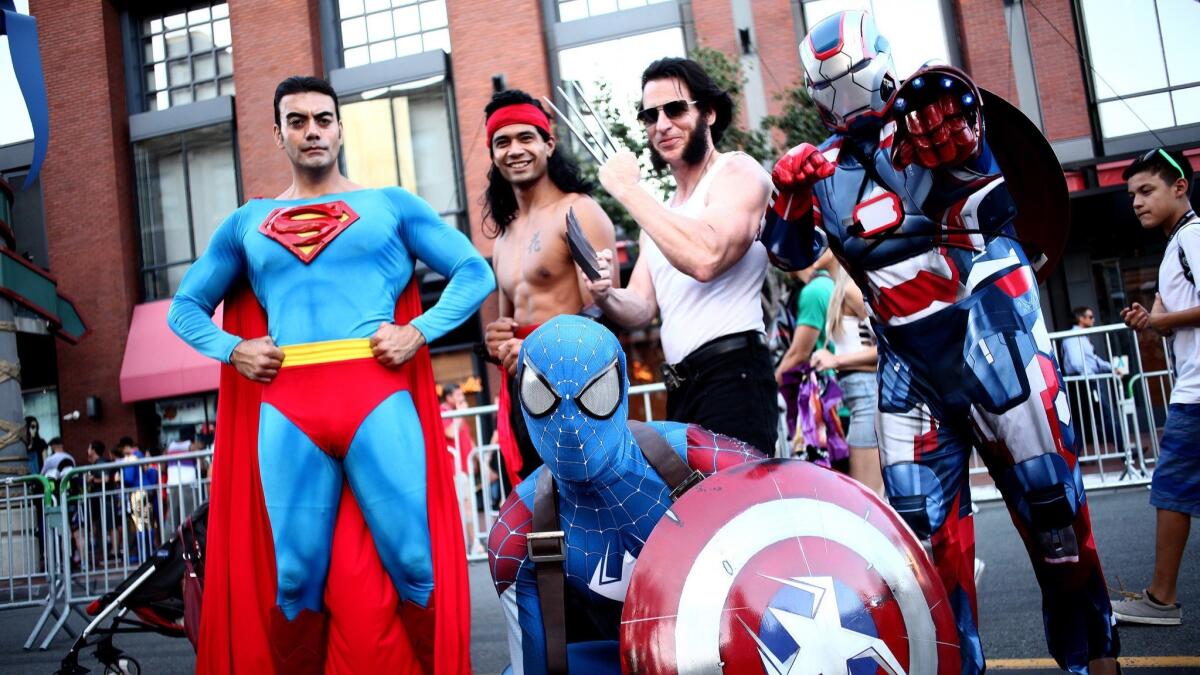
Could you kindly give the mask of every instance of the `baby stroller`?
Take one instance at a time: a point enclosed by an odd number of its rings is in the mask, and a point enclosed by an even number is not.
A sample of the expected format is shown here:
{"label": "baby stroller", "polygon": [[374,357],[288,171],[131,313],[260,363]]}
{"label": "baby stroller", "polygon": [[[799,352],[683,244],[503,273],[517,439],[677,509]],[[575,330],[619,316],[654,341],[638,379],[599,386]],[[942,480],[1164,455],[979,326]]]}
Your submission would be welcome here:
{"label": "baby stroller", "polygon": [[104,673],[119,675],[140,675],[140,663],[113,645],[113,636],[119,633],[137,633],[152,632],[171,637],[189,637],[194,647],[198,630],[208,507],[206,502],[180,525],[174,536],[112,591],[91,603],[87,608],[88,615],[95,617],[81,633],[62,662],[56,675],[79,675],[89,671],[78,664],[79,655],[86,647],[95,646],[95,656],[104,667]]}

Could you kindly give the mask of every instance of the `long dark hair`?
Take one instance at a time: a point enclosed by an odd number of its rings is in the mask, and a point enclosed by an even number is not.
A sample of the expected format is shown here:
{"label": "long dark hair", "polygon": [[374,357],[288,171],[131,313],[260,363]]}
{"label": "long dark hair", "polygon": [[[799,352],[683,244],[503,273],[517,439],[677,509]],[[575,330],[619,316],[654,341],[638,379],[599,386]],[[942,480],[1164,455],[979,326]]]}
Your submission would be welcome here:
{"label": "long dark hair", "polygon": [[642,89],[650,81],[671,78],[684,82],[701,113],[715,112],[715,119],[709,127],[714,146],[719,142],[732,120],[734,104],[730,94],[719,87],[703,68],[695,61],[683,58],[667,57],[651,63],[642,74]]}
{"label": "long dark hair", "polygon": [[[484,234],[492,238],[502,236],[511,222],[516,218],[518,206],[514,191],[510,182],[502,176],[493,163],[488,172],[488,186],[483,198],[483,215],[485,222],[489,220],[493,223],[492,228],[484,227]],[[595,186],[583,177],[577,164],[560,145],[547,160],[547,175],[556,187],[567,193],[591,194]],[[489,117],[499,109],[516,104],[532,104],[545,112],[540,103],[526,92],[514,88],[494,93],[485,110],[485,117]],[[537,129],[545,142],[551,138],[544,130]],[[489,156],[492,156],[491,139],[488,139]]]}

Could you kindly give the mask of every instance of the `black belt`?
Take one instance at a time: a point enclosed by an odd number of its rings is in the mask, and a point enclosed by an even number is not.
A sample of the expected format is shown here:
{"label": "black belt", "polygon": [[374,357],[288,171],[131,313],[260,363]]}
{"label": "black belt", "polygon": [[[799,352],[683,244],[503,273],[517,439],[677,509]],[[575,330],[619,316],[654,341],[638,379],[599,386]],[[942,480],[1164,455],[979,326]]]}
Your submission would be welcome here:
{"label": "black belt", "polygon": [[765,337],[759,331],[749,331],[716,338],[696,349],[677,364],[662,363],[661,369],[667,391],[674,391],[680,388],[688,379],[696,374],[705,362],[728,353],[766,345]]}

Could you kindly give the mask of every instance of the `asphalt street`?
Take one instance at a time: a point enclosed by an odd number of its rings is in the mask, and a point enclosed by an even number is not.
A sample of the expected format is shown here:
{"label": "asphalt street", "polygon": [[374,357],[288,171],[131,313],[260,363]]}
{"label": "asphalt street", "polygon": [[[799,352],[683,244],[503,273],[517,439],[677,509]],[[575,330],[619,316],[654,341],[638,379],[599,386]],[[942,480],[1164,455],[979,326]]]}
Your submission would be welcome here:
{"label": "asphalt street", "polygon": [[[1043,638],[1039,594],[1024,549],[1002,504],[984,503],[976,519],[978,555],[987,565],[979,592],[982,638],[991,671],[1020,673],[1058,673],[1048,660]],[[1154,514],[1145,488],[1129,488],[1116,491],[1093,491],[1089,496],[1095,534],[1110,586],[1140,589],[1147,583],[1153,562]],[[1200,606],[1200,532],[1194,532],[1187,549],[1180,586],[1186,615],[1184,626],[1165,628],[1121,627],[1120,635],[1126,672],[1135,675],[1176,675],[1200,671]],[[476,672],[485,675],[499,673],[508,662],[504,623],[484,562],[470,565],[472,593],[472,660]],[[34,609],[0,611],[0,674],[53,674],[73,641],[65,633],[58,636],[47,651],[24,651],[22,645],[39,612]],[[115,644],[138,659],[145,675],[192,673],[195,659],[187,640],[145,635],[122,635]],[[100,673],[95,660],[87,653],[80,664]],[[74,616],[68,624],[76,631],[83,626],[83,620]]]}

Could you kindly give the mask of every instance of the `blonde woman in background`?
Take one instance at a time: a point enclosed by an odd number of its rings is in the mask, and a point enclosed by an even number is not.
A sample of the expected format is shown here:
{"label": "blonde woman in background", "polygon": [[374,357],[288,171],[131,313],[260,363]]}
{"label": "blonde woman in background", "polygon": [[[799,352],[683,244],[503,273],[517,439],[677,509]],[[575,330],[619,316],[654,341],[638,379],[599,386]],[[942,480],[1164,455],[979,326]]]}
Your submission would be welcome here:
{"label": "blonde woman in background", "polygon": [[877,413],[877,350],[871,330],[862,293],[839,265],[834,272],[835,285],[826,319],[825,331],[834,349],[820,349],[812,354],[811,364],[815,370],[836,370],[838,383],[843,392],[843,400],[850,411],[850,422],[846,438],[850,448],[850,475],[882,497],[883,486],[875,421]]}

